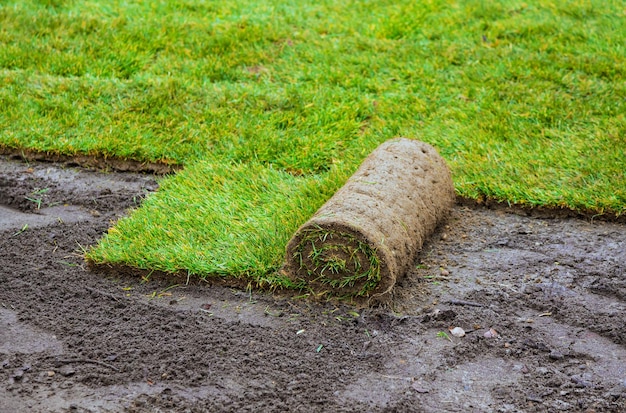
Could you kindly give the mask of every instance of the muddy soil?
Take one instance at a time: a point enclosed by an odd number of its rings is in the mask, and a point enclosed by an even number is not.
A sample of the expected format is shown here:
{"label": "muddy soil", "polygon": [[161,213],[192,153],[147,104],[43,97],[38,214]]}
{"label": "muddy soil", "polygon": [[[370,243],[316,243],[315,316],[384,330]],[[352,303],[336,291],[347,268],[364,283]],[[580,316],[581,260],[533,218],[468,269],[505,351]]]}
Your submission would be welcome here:
{"label": "muddy soil", "polygon": [[[202,412],[207,411],[474,412],[626,412],[626,225],[573,219],[523,216],[480,208],[456,207],[447,223],[423,249],[411,272],[396,285],[393,301],[383,308],[357,308],[342,304],[316,303],[289,296],[212,285],[186,285],[184,280],[146,280],[121,274],[88,270],[80,252],[96,242],[112,223],[159,186],[152,176],[127,173],[100,173],[41,163],[22,163],[0,158],[0,412]],[[449,329],[461,327],[466,335],[458,338]]]}

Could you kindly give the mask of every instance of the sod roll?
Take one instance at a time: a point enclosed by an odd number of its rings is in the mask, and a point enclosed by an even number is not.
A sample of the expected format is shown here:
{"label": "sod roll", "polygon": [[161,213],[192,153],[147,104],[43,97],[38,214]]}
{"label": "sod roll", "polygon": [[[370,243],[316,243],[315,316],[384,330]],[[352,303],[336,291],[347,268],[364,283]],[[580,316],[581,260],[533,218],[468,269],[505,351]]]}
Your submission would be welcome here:
{"label": "sod roll", "polygon": [[419,141],[403,138],[384,142],[366,158],[360,167],[336,193],[315,213],[313,217],[299,228],[286,247],[286,256],[283,272],[296,281],[307,286],[315,293],[341,297],[381,297],[390,292],[395,283],[414,262],[423,244],[449,212],[456,198],[450,172],[445,162],[432,146]]}

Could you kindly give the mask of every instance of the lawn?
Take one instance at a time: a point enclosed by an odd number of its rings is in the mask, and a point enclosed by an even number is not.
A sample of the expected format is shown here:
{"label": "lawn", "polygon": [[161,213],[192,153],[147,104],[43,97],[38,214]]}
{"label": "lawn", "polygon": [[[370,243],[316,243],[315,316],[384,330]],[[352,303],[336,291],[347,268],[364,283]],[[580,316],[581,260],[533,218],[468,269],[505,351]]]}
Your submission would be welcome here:
{"label": "lawn", "polygon": [[215,1],[39,1],[0,1],[0,149],[27,149],[53,154],[86,154],[111,158],[182,165],[185,169],[160,181],[161,188],[128,216],[114,224],[102,241],[87,253],[89,260],[201,276],[243,277],[257,284],[288,287],[291,283],[277,274],[288,238],[347,178],[370,151],[384,141],[401,135],[433,144],[451,166],[458,196],[475,199],[491,199],[529,207],[565,208],[586,213],[620,215],[626,213],[626,1],[318,1],[259,0]]}

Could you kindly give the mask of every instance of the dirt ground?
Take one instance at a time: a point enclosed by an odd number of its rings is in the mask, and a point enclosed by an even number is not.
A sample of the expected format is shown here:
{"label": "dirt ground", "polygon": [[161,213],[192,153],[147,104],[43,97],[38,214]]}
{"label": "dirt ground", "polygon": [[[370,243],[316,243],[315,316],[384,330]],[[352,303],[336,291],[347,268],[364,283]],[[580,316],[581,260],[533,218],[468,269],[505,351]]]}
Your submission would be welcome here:
{"label": "dirt ground", "polygon": [[[202,412],[206,411],[467,412],[626,412],[626,225],[567,218],[527,216],[486,209],[457,206],[449,220],[425,246],[413,270],[397,285],[392,303],[383,308],[361,308],[214,285],[186,285],[184,280],[150,280],[87,269],[80,251],[96,242],[115,219],[158,187],[153,176],[127,173],[96,173],[55,164],[15,162],[2,157],[0,167],[0,412]],[[454,336],[454,326],[466,331],[463,337]]]}

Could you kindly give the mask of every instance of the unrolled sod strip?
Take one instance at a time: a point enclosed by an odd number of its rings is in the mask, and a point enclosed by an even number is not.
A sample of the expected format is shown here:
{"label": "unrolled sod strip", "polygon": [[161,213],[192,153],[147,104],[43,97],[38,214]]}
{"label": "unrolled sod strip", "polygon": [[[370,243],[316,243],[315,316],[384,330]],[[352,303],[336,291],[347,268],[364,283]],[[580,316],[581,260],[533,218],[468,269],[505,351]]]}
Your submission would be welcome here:
{"label": "unrolled sod strip", "polygon": [[419,141],[403,138],[398,138],[384,143],[368,156],[357,171],[351,176],[343,187],[316,212],[312,218],[299,228],[286,247],[286,256],[283,272],[295,280],[305,284],[315,293],[346,297],[350,296],[377,297],[382,298],[414,262],[423,244],[449,212],[456,198],[450,172],[445,162],[432,146]]}

